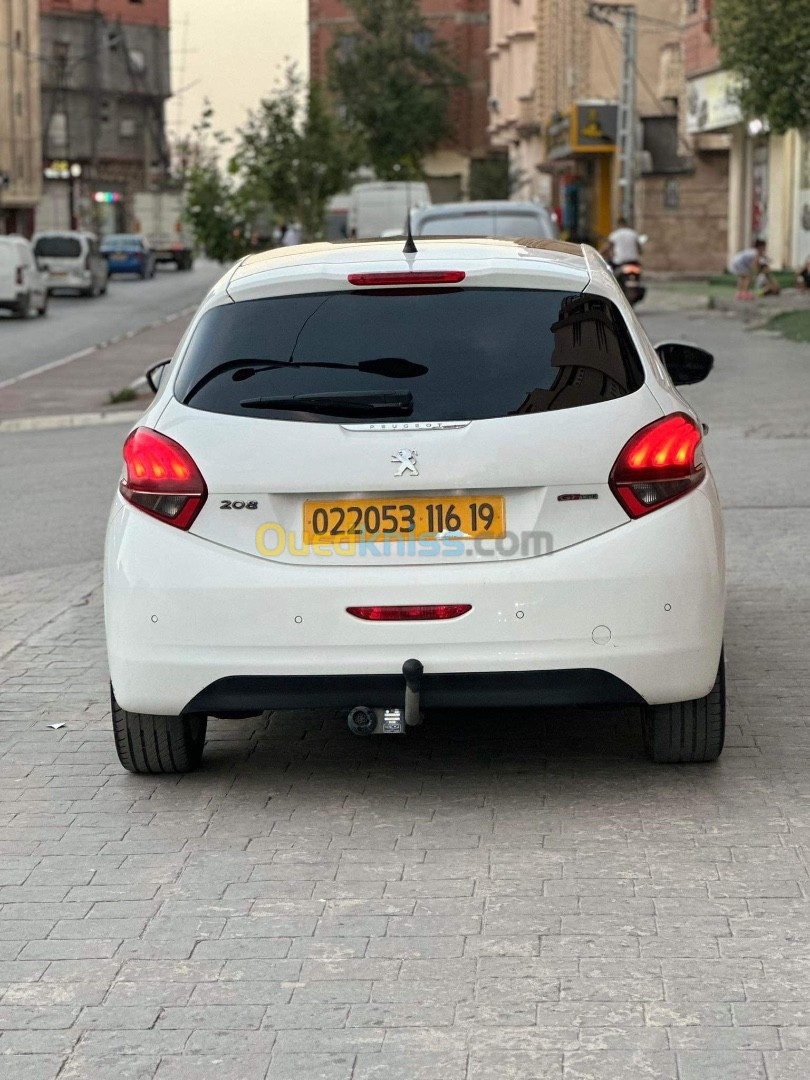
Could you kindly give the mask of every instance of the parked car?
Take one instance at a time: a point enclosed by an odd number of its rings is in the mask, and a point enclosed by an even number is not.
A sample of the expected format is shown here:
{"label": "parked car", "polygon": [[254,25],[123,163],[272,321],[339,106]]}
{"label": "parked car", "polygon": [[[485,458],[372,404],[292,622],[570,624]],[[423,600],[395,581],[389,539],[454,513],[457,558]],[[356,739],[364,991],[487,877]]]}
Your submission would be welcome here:
{"label": "parked car", "polygon": [[422,241],[415,256],[398,242],[320,245],[247,257],[226,273],[203,302],[173,362],[149,371],[157,396],[123,446],[124,468],[106,539],[105,606],[115,744],[122,765],[133,772],[156,773],[192,770],[201,760],[208,717],[245,718],[269,709],[342,708],[357,734],[403,732],[433,708],[618,705],[640,708],[648,754],[659,762],[709,762],[722,752],[725,719],[723,522],[718,495],[704,453],[702,423],[675,386],[705,378],[713,357],[695,346],[669,342],[654,350],[603,259],[591,248],[554,241]]}
{"label": "parked car", "polygon": [[42,317],[47,313],[48,303],[48,289],[47,278],[37,265],[33,247],[29,240],[21,236],[0,236],[0,308],[11,311],[15,318],[26,319],[31,309],[36,310]]}
{"label": "parked car", "polygon": [[106,259],[101,253],[98,240],[94,234],[80,231],[49,231],[35,234],[33,241],[35,255],[39,266],[47,275],[49,292],[53,293],[56,289],[74,290],[85,296],[94,297],[106,294],[109,273]]}
{"label": "parked car", "polygon": [[109,274],[137,274],[143,279],[151,279],[155,274],[155,257],[147,242],[142,236],[135,234],[113,234],[105,237],[101,244],[101,252],[108,264]]}
{"label": "parked car", "polygon": [[552,239],[558,235],[558,229],[548,209],[538,203],[493,200],[439,204],[412,211],[412,229],[415,236],[465,236]]}

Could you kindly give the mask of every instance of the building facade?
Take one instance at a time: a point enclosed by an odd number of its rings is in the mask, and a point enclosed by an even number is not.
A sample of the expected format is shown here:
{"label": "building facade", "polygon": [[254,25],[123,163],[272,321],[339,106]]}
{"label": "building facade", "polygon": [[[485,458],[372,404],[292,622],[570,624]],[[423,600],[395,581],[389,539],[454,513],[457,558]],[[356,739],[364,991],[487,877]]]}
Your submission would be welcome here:
{"label": "building facade", "polygon": [[170,95],[169,0],[41,0],[42,153],[45,188],[38,215],[38,227],[86,227],[102,233],[132,228],[131,210],[133,193],[159,185],[168,175],[169,155],[165,132],[165,103]]}
{"label": "building facade", "polygon": [[[557,212],[565,235],[601,245],[614,225],[620,205],[617,141],[618,109],[622,63],[621,18],[607,11],[589,19],[587,5],[560,0],[492,0],[490,134],[494,145],[505,148],[521,179],[521,194],[548,202]],[[636,81],[638,125],[635,195],[635,226],[650,236],[644,264],[659,270],[721,270],[725,262],[727,218],[724,191],[728,186],[726,158],[706,146],[701,157],[695,154],[686,126],[687,88],[684,65],[684,0],[637,0]]]}
{"label": "building facade", "polygon": [[732,74],[723,70],[713,34],[714,17],[712,0],[686,0],[684,45],[687,86],[686,127],[698,158],[722,155],[728,168],[725,195],[725,260],[760,237],[767,241],[769,257],[775,268],[797,266],[810,256],[810,140],[794,130],[782,136],[771,134],[762,118],[743,116],[737,100],[737,82]]}
{"label": "building facade", "polygon": [[[450,103],[452,137],[425,160],[424,168],[434,201],[453,201],[466,195],[469,191],[470,175],[477,161],[486,160],[492,153],[487,132],[488,116],[489,71],[486,52],[489,42],[489,0],[419,0],[419,7],[433,36],[446,42],[457,65],[467,78],[467,86],[452,92]],[[331,49],[343,39],[350,42],[354,24],[351,12],[341,0],[309,0],[310,35],[310,73],[313,78],[326,82]]]}
{"label": "building facade", "polygon": [[39,12],[36,0],[0,0],[0,234],[17,233],[30,236],[34,227],[34,217],[41,190],[39,68]]}

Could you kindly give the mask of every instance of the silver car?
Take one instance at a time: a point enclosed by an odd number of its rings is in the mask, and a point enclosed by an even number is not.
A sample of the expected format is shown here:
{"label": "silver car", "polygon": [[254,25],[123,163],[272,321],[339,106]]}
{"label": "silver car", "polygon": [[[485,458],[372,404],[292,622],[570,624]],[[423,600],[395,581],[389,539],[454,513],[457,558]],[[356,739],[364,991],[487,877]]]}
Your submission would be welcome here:
{"label": "silver car", "polygon": [[414,236],[475,237],[556,239],[559,231],[548,209],[538,203],[501,200],[468,202],[437,204],[412,211],[411,219]]}
{"label": "silver car", "polygon": [[82,296],[95,297],[106,294],[109,273],[106,259],[101,255],[97,238],[90,232],[54,230],[35,234],[33,242],[38,265],[47,274],[49,293],[59,289],[78,291]]}

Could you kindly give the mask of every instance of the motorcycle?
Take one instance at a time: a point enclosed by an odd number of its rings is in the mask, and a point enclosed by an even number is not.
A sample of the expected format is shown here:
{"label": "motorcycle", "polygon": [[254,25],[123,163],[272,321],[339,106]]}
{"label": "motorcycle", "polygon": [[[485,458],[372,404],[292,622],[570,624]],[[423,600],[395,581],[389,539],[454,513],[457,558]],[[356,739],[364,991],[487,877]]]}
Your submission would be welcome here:
{"label": "motorcycle", "polygon": [[[614,266],[614,275],[629,303],[634,306],[644,299],[647,287],[642,284],[642,269],[640,261],[630,261]],[[645,233],[638,237],[639,247],[643,250],[648,238]]]}
{"label": "motorcycle", "polygon": [[629,262],[616,266],[614,271],[617,281],[629,303],[634,306],[644,299],[646,288],[642,283],[642,269],[639,262]]}

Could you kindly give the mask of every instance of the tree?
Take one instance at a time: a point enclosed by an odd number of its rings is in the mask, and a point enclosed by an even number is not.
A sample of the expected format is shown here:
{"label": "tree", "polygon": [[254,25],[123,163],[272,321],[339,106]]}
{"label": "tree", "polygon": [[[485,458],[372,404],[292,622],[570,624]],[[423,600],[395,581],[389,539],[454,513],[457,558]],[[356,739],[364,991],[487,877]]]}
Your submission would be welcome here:
{"label": "tree", "polygon": [[741,77],[740,103],[745,115],[766,119],[775,133],[782,134],[792,128],[804,129],[810,127],[810,6],[806,0],[715,0],[716,34],[723,65]]}
{"label": "tree", "polygon": [[327,200],[347,185],[357,158],[356,142],[327,105],[322,88],[314,81],[306,88],[293,68],[287,70],[285,84],[273,95],[263,100],[240,131],[236,152],[230,162],[230,173],[239,180],[239,196],[242,206],[255,214],[271,209],[278,224],[295,221],[301,223],[304,240],[316,240],[322,235]]}
{"label": "tree", "polygon": [[451,91],[466,81],[453,62],[443,41],[433,41],[431,30],[419,11],[416,0],[345,0],[356,20],[356,30],[336,41],[329,59],[331,88],[349,123],[355,127],[363,139],[368,160],[380,179],[419,175],[423,158],[451,133],[448,106]]}
{"label": "tree", "polygon": [[248,248],[247,233],[240,209],[238,194],[222,174],[219,163],[219,153],[229,140],[221,133],[213,130],[213,110],[207,101],[201,117],[193,129],[193,137],[184,141],[180,148],[180,178],[185,187],[185,216],[198,244],[210,258],[220,262],[231,262],[243,255]]}

